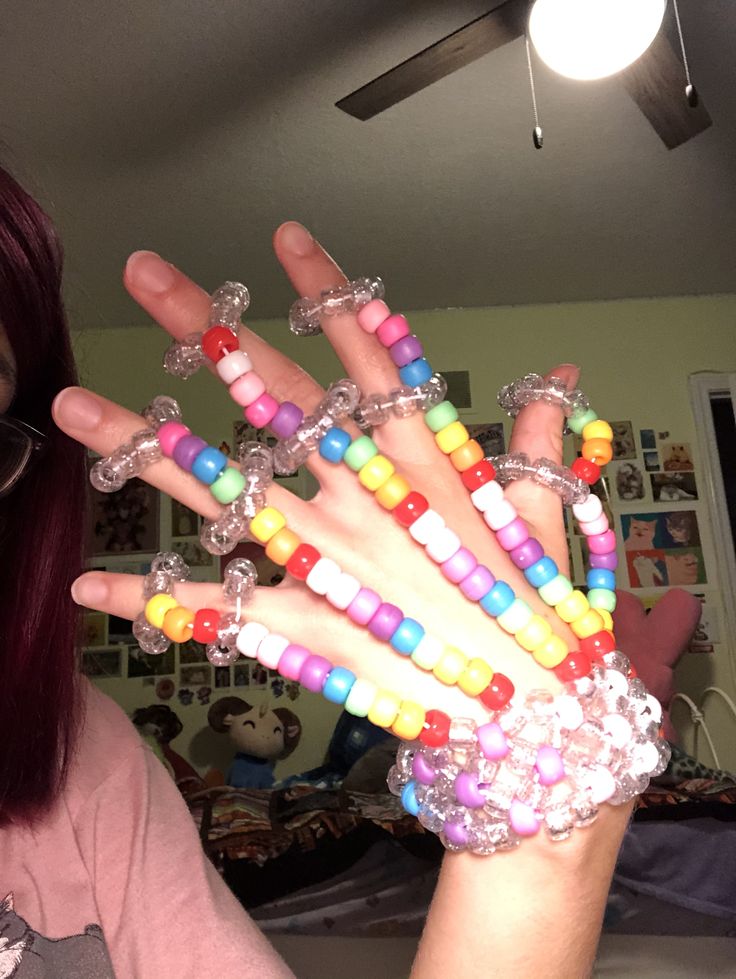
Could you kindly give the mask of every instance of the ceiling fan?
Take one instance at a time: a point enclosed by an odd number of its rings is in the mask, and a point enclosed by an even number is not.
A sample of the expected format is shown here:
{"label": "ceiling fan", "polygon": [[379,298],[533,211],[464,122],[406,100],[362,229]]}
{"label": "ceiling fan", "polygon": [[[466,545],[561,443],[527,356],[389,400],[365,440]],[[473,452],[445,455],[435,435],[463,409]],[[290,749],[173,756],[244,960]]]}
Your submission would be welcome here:
{"label": "ceiling fan", "polygon": [[[461,68],[508,43],[525,36],[531,0],[490,0],[490,10],[339,100],[336,106],[357,119],[367,120]],[[681,145],[710,126],[712,121],[702,101],[692,106],[685,98],[683,63],[661,29],[652,44],[641,57],[617,76],[630,96],[669,150]]]}

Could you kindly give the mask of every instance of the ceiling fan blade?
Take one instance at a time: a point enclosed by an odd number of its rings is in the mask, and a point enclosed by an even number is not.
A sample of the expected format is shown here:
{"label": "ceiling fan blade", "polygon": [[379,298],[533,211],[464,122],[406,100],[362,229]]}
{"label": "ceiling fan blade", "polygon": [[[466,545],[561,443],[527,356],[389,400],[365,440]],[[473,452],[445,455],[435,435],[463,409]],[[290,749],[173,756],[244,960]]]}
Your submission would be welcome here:
{"label": "ceiling fan blade", "polygon": [[528,0],[499,0],[491,10],[381,75],[337,102],[336,106],[355,118],[365,121],[488,53],[524,35],[529,7]]}
{"label": "ceiling fan blade", "polygon": [[688,104],[685,92],[686,81],[683,63],[663,31],[660,31],[652,44],[642,57],[621,73],[621,79],[629,94],[665,144],[670,149],[676,148],[712,125],[712,120],[702,101],[694,108]]}

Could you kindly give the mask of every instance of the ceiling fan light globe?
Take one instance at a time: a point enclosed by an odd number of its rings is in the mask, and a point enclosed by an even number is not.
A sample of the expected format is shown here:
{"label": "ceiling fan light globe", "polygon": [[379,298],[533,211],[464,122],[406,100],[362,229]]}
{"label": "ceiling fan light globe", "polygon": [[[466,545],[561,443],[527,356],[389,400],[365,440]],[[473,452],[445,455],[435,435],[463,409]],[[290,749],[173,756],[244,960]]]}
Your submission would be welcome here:
{"label": "ceiling fan light globe", "polygon": [[607,77],[624,69],[635,61],[647,50],[660,30],[667,0],[536,0],[531,10],[529,21],[529,36],[540,58],[554,71],[564,76],[579,80],[591,80]]}

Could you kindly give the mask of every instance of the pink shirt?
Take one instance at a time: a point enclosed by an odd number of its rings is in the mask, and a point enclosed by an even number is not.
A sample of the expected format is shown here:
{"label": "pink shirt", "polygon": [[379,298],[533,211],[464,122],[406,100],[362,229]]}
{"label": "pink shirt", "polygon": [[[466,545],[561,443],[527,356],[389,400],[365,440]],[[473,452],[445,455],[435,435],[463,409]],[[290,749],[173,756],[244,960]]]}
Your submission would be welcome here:
{"label": "pink shirt", "polygon": [[118,706],[88,683],[86,720],[67,786],[41,826],[31,829],[0,828],[0,979],[30,977],[104,979],[165,979],[169,977],[293,979],[293,975],[227,888],[204,855],[192,819],[174,783]]}

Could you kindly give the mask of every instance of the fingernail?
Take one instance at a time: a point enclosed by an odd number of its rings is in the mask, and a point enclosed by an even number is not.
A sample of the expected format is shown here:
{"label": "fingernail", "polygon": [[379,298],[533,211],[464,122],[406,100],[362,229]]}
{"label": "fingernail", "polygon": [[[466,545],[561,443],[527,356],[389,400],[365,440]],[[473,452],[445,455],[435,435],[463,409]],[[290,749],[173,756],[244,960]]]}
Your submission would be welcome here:
{"label": "fingernail", "polygon": [[109,589],[107,584],[100,578],[87,575],[82,575],[80,578],[76,579],[72,585],[71,592],[73,600],[79,605],[93,608],[104,604],[107,600],[109,596]]}
{"label": "fingernail", "polygon": [[286,250],[299,257],[305,257],[311,253],[314,247],[314,240],[308,231],[300,224],[296,222],[288,222],[281,227],[280,234],[281,244]]}
{"label": "fingernail", "polygon": [[126,276],[130,279],[131,283],[142,290],[155,294],[164,293],[173,287],[175,280],[175,274],[170,264],[165,261],[156,253],[149,251],[137,251],[130,256],[126,264]]}
{"label": "fingernail", "polygon": [[102,416],[102,410],[98,401],[87,392],[79,388],[69,388],[62,391],[56,398],[54,408],[56,416],[70,428],[81,430],[92,430],[99,424]]}

